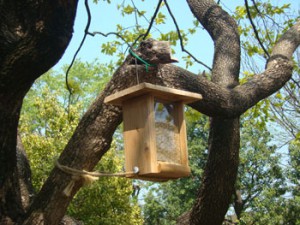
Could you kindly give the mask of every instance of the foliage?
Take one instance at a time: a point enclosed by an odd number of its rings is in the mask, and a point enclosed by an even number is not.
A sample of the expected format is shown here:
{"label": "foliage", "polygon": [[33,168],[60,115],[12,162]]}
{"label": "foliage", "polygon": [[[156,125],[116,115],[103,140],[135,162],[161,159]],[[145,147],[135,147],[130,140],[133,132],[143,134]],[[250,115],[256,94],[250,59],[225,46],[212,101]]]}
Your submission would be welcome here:
{"label": "foliage", "polygon": [[271,207],[268,209],[263,209],[262,205],[267,208],[268,204],[267,202],[272,200],[275,201],[279,201],[287,192],[286,178],[283,170],[280,166],[281,160],[281,155],[275,150],[277,150],[276,146],[271,144],[272,137],[266,128],[266,124],[262,125],[254,120],[249,118],[248,116],[252,116],[252,112],[250,110],[245,116],[242,123],[241,146],[240,162],[238,178],[236,186],[236,190],[241,190],[242,194],[243,206],[241,220],[241,224],[251,224],[254,220],[256,224],[267,224],[265,219],[259,215],[264,214],[264,218],[268,217],[272,217],[272,213],[276,212],[271,210]]}
{"label": "foliage", "polygon": [[[293,78],[279,91],[269,98],[256,105],[248,114],[251,118],[257,118],[253,121],[256,125],[260,124],[257,134],[251,137],[247,137],[243,136],[242,141],[250,140],[257,135],[269,142],[279,144],[290,151],[285,150],[274,145],[267,147],[270,149],[261,148],[254,140],[251,145],[254,147],[252,155],[241,155],[241,167],[247,167],[240,172],[240,176],[248,174],[252,174],[252,183],[243,185],[248,188],[244,194],[244,198],[249,199],[252,191],[253,200],[249,206],[247,202],[243,203],[248,207],[242,217],[241,224],[299,224],[297,217],[300,204],[297,191],[299,184],[297,181],[295,155],[299,155],[300,149],[293,144],[297,142],[297,134],[300,132],[299,119],[299,58],[296,53],[294,60],[295,64]],[[268,52],[270,51],[282,33],[288,29],[299,17],[299,15],[291,15],[292,10],[290,4],[279,3],[279,5],[275,5],[270,1],[255,1],[256,4],[248,7],[254,24],[257,30],[259,38]],[[247,79],[253,73],[258,73],[264,69],[264,61],[267,56],[260,45],[249,21],[245,6],[240,6],[236,8],[235,17],[240,25],[239,29],[241,34],[243,50],[245,53],[246,59],[243,65],[245,70],[243,79]],[[267,124],[273,136],[270,140],[264,128]],[[258,159],[262,161],[255,167],[249,167],[252,163]]]}
{"label": "foliage", "polygon": [[[272,154],[278,154],[279,150],[284,157],[278,163],[279,167],[286,179],[287,186],[286,193],[295,193],[295,187],[299,186],[296,181],[297,177],[295,172],[297,163],[294,156],[299,154],[300,148],[294,145],[299,139],[298,135],[300,131],[299,116],[299,101],[300,97],[299,82],[300,78],[299,73],[299,54],[295,54],[294,60],[295,64],[293,78],[279,91],[269,98],[254,107],[259,112],[260,118],[254,112],[253,116],[258,118],[272,128],[272,134],[276,136],[272,140],[290,151],[278,149]],[[253,21],[256,26],[261,41],[267,49],[269,51],[280,37],[280,35],[290,27],[299,17],[299,15],[291,15],[292,10],[290,4],[278,3],[281,5],[275,5],[270,1],[256,1],[256,4],[249,7]],[[245,6],[236,7],[235,18],[239,21],[240,27],[239,27],[243,42],[243,48],[246,53],[247,63],[243,65],[245,69],[255,72],[263,71],[263,64],[258,63],[258,58],[262,56],[266,57],[254,34],[252,27],[247,23],[248,17]],[[287,204],[292,201],[283,197],[282,204],[277,204],[276,206]],[[278,201],[278,196],[272,196]],[[272,212],[271,207],[268,211]],[[268,192],[269,195],[274,192]]]}
{"label": "foliage", "polygon": [[[283,32],[289,28],[294,24],[298,17],[294,16],[288,16],[288,11],[292,11],[290,10],[291,4],[281,4],[276,5],[269,0],[267,1],[255,1],[255,4],[249,6],[249,10],[252,20],[254,21],[255,27],[259,35],[259,38],[268,52],[270,52],[276,42],[280,37]],[[237,6],[235,12],[234,17],[240,25],[239,30],[242,37],[242,46],[244,50],[248,56],[261,56],[266,59],[266,56],[256,36],[252,26],[249,22],[249,17],[247,13],[246,6]],[[257,58],[253,59],[257,61]]]}
{"label": "foliage", "polygon": [[[64,75],[54,71],[50,71],[37,80],[24,101],[20,123],[20,131],[23,143],[28,155],[31,165],[34,188],[38,191],[48,176],[54,165],[54,161],[66,145],[79,121],[83,113],[91,102],[109,79],[112,69],[111,65],[101,65],[95,62],[91,63],[84,63],[76,61],[69,77],[69,84],[73,91],[71,98],[65,87],[65,80]],[[131,199],[132,187],[132,181],[120,178],[101,178],[99,182],[95,182],[92,186],[84,188],[77,194],[69,207],[69,214],[87,224],[141,224],[142,222],[139,205]],[[123,161],[119,151],[116,150],[115,144],[96,169],[103,171],[118,172],[122,170]]]}
{"label": "foliage", "polygon": [[[180,35],[179,35],[175,26],[165,26],[169,23],[173,23],[164,3],[161,3],[161,5],[157,6],[157,2],[143,2],[135,3],[132,1],[122,1],[122,3],[116,6],[118,12],[124,19],[122,23],[116,24],[115,29],[110,32],[110,34],[115,34],[115,37],[106,42],[101,45],[101,52],[112,57],[117,58],[116,64],[119,65],[123,62],[127,50],[132,47],[136,47],[142,39],[153,37],[158,40],[169,41],[173,48],[171,53],[175,54],[175,47],[179,45],[181,35],[182,46],[186,46],[190,37],[196,33],[200,26],[199,22],[195,20],[184,29],[180,29]],[[188,55],[181,58],[186,63],[186,67],[190,66],[195,62]],[[156,9],[158,6],[158,12],[155,18],[152,18],[152,14]],[[150,31],[146,37],[144,36],[148,31],[148,25],[153,21]],[[129,24],[124,21],[134,21]]]}
{"label": "foliage", "polygon": [[36,190],[39,190],[44,182],[47,178],[54,164],[54,160],[63,149],[76,126],[80,117],[80,111],[83,105],[79,102],[70,106],[67,113],[65,104],[65,100],[62,95],[64,93],[58,88],[62,86],[62,81],[57,75],[57,81],[55,80],[54,71],[50,71],[36,82],[35,86],[28,94],[24,101],[20,121],[20,131],[23,143],[31,163],[33,179],[33,184]]}
{"label": "foliage", "polygon": [[300,143],[299,139],[292,142],[289,147],[290,157],[289,166],[290,164],[289,175],[288,173],[291,182],[295,185],[296,188],[292,191],[294,191],[293,195],[298,196],[300,195],[300,154],[299,148],[300,150]]}
{"label": "foliage", "polygon": [[[131,198],[131,194],[133,193],[131,180],[124,178],[102,177],[97,181],[87,187],[81,189],[73,199],[68,211],[71,216],[90,225],[96,224],[111,225],[121,225],[134,224],[132,225],[142,224],[143,220],[142,220],[139,206]],[[114,145],[111,150],[101,159],[101,163],[95,168],[98,171],[121,172],[123,163],[114,143]]]}

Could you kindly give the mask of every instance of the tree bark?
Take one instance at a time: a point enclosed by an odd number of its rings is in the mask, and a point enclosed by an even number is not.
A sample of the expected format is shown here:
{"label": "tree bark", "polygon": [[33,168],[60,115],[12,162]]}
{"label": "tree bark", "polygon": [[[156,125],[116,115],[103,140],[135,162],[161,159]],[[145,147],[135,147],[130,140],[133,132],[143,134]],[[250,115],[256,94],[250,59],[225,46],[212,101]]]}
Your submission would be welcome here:
{"label": "tree bark", "polygon": [[[240,136],[239,135],[239,117],[235,117],[231,119],[226,119],[219,117],[212,117],[210,127],[208,152],[209,150],[208,160],[203,175],[201,187],[199,191],[197,199],[190,216],[190,224],[206,224],[215,225],[222,224],[229,205],[230,204],[238,169]],[[190,0],[188,3],[193,13],[209,33],[215,44],[215,48],[212,73],[212,82],[229,90],[238,85],[238,80],[240,65],[240,41],[237,26],[232,18],[225,12],[213,1],[196,1]]]}
{"label": "tree bark", "polygon": [[57,1],[22,1],[13,0],[0,2],[0,74],[0,218],[1,224],[7,223],[8,224],[16,222],[23,218],[28,206],[31,190],[30,183],[23,179],[24,173],[20,173],[20,166],[27,166],[25,155],[20,153],[22,148],[19,140],[17,148],[17,130],[21,106],[24,97],[34,81],[38,77],[54,65],[60,58],[64,52],[72,36],[74,19],[77,6],[77,1],[73,0]]}

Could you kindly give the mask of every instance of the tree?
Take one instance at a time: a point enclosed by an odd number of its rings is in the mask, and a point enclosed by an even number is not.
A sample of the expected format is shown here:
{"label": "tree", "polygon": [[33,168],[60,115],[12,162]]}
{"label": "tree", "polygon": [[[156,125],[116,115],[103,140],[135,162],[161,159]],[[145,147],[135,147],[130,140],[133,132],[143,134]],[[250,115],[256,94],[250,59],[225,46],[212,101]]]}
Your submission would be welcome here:
{"label": "tree", "polygon": [[0,61],[1,66],[0,79],[1,86],[0,95],[0,160],[1,216],[1,223],[5,224],[9,224],[13,221],[22,220],[29,205],[30,187],[28,180],[29,170],[20,140],[17,147],[17,129],[22,101],[25,95],[30,88],[34,80],[49,69],[57,62],[64,52],[72,36],[73,26],[77,5],[77,1],[51,1],[43,2],[21,1],[2,1],[0,4],[0,13],[1,17],[0,28],[1,52]]}
{"label": "tree", "polygon": [[[69,98],[69,92],[65,89],[60,89],[64,84],[64,75],[54,71],[49,71],[36,81],[33,87],[27,94],[23,104],[19,130],[27,154],[31,165],[33,187],[37,193],[45,181],[54,165],[55,159],[61,152],[72,134],[87,105],[86,103],[90,102],[104,86],[110,75],[110,66],[97,63],[84,63],[76,61],[70,74],[73,81],[73,90],[74,90],[72,102],[68,102]],[[127,179],[104,177],[93,184],[83,189],[75,196],[68,209],[68,214],[80,221],[86,224],[141,224],[142,222],[140,211],[136,202],[131,201],[132,187],[132,181]],[[110,150],[96,167],[98,171],[120,172],[123,166],[123,157],[120,156],[120,151],[116,151],[116,145],[114,142]],[[92,81],[91,85],[87,85],[87,80]],[[114,214],[117,210],[118,214]]]}
{"label": "tree", "polygon": [[[240,162],[238,177],[236,184],[236,193],[233,206],[238,219],[245,222],[246,218],[255,218],[260,213],[266,213],[265,217],[270,217],[271,213],[268,213],[258,208],[257,203],[261,202],[266,198],[265,194],[271,190],[274,194],[274,198],[284,195],[287,190],[286,183],[286,179],[280,164],[281,157],[277,150],[276,146],[271,144],[272,136],[266,128],[266,125],[263,126],[256,121],[260,118],[251,118],[254,110],[251,110],[250,113],[246,113],[247,116],[243,118],[242,126]],[[267,224],[257,221],[255,222],[259,224]]]}
{"label": "tree", "polygon": [[[266,64],[266,70],[244,83],[239,85],[240,57],[240,43],[238,29],[234,20],[213,1],[205,0],[201,1],[187,0],[188,5],[197,19],[209,33],[214,42],[215,49],[211,80],[170,64],[170,60],[159,57],[159,42],[153,40],[143,41],[136,50],[140,57],[152,64],[162,64],[157,67],[146,71],[143,65],[135,65],[132,56],[128,56],[120,67],[116,71],[104,90],[97,98],[84,115],[58,160],[60,164],[80,170],[86,170],[91,171],[109,148],[112,140],[112,135],[121,121],[121,109],[114,106],[109,106],[103,103],[104,98],[110,94],[135,84],[136,72],[140,74],[140,82],[145,81],[200,93],[203,95],[203,100],[191,105],[195,109],[211,117],[208,147],[208,158],[203,175],[200,189],[191,214],[190,224],[221,224],[233,195],[239,161],[239,117],[247,110],[282,87],[291,77],[292,71],[291,56],[300,43],[299,27],[300,21],[296,22],[276,43]],[[20,145],[16,148],[17,128],[22,100],[34,80],[53,65],[61,55],[69,40],[76,8],[76,1],[44,1],[33,4],[30,0],[26,4],[11,2],[0,2],[2,16],[9,19],[1,20],[1,55],[1,71],[0,76],[1,90],[0,99],[1,187],[2,199],[1,203],[2,221],[24,221],[23,224],[59,224],[64,215],[71,200],[83,184],[82,180],[76,181],[70,195],[66,196],[63,192],[73,178],[55,166],[39,193],[35,196],[31,203],[22,204],[20,196],[28,196],[27,192],[20,193],[21,188],[10,188],[19,184],[20,177],[14,175],[26,175],[17,172],[17,163],[16,150],[21,149]],[[47,56],[48,61],[43,63],[43,56]]]}

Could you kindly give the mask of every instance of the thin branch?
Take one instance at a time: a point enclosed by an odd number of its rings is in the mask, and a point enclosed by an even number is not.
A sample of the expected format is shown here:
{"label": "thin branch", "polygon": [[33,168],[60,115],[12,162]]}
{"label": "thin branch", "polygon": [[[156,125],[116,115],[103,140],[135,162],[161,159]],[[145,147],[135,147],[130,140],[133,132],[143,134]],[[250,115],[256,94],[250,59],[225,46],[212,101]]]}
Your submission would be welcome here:
{"label": "thin branch", "polygon": [[[88,20],[85,28],[85,32],[80,44],[74,55],[70,64],[68,68],[67,67],[65,82],[66,82],[66,86],[68,90],[70,95],[69,96],[69,100],[71,99],[72,93],[73,95],[71,87],[69,86],[68,79],[69,74],[70,70],[72,67],[78,54],[82,47],[84,43],[87,36],[91,21],[91,15],[88,3],[88,0],[85,0],[85,5],[88,18]],[[70,105],[70,100],[69,102]]]}
{"label": "thin branch", "polygon": [[256,4],[255,0],[252,0],[253,5],[257,12],[261,15],[262,15],[259,9],[258,8],[257,4]]}
{"label": "thin branch", "polygon": [[97,32],[87,32],[88,35],[93,36],[97,35],[97,34],[102,36],[107,37],[111,35],[114,35],[120,38],[121,39],[127,44],[127,42],[123,36],[121,34],[114,32],[102,33],[104,32],[95,31]]}
{"label": "thin branch", "polygon": [[167,0],[164,0],[165,4],[170,15],[176,28],[180,42],[181,49],[184,53],[185,52],[191,57],[198,63],[202,65],[211,71],[213,69],[204,63],[200,61],[188,51],[184,48],[183,42],[183,38],[182,38],[180,30],[176,20],[167,2]]}
{"label": "thin branch", "polygon": [[300,89],[300,85],[298,81],[297,81],[293,78],[291,78],[291,79],[296,86]]}
{"label": "thin branch", "polygon": [[[152,17],[150,23],[148,20],[149,24],[149,25],[147,29],[146,33],[140,34],[135,40],[132,44],[127,43],[127,42],[123,36],[118,33],[114,32],[110,32],[105,34],[106,33],[98,32],[88,32],[89,35],[94,36],[97,34],[101,35],[105,37],[108,37],[110,35],[114,35],[118,37],[124,41],[128,46],[128,48],[132,48],[139,40],[139,39],[143,37],[143,41],[149,35],[150,31],[153,26],[153,24],[159,10],[159,8],[161,4],[162,0],[159,0],[158,4],[157,5],[156,9]],[[139,13],[139,12],[136,6],[135,7],[133,0],[132,3],[137,12]],[[147,20],[146,16],[145,19]]]}
{"label": "thin branch", "polygon": [[138,15],[137,15],[139,12],[136,6],[135,5],[133,0],[131,0],[132,5],[133,5],[135,10],[134,11],[136,26],[137,30],[139,31],[140,26],[138,22]]}
{"label": "thin branch", "polygon": [[68,102],[68,112],[67,110],[68,116],[69,116],[71,100],[72,96],[73,93],[68,81],[69,73],[74,63],[76,58],[84,43],[87,36],[87,33],[90,26],[91,20],[91,15],[88,3],[88,0],[85,0],[85,5],[88,18],[87,23],[85,28],[85,32],[80,44],[74,55],[70,64],[67,69],[65,79],[66,86],[69,93]]}
{"label": "thin branch", "polygon": [[159,0],[158,4],[157,5],[156,9],[151,19],[150,23],[146,32],[143,36],[143,40],[145,40],[149,33],[156,17],[159,10],[161,4],[163,0]]}
{"label": "thin branch", "polygon": [[255,9],[258,13],[262,19],[262,21],[264,25],[266,32],[267,40],[268,38],[270,45],[273,41],[271,39],[268,31],[266,22],[263,15],[259,9],[255,1],[256,0],[252,0],[252,3]]}
{"label": "thin branch", "polygon": [[[131,48],[140,40],[138,39],[142,38],[142,36],[144,41],[148,35],[149,35],[150,31],[153,26],[154,21],[158,13],[160,6],[162,2],[162,0],[159,0],[159,1],[156,8],[154,13],[149,23],[148,19],[145,16],[145,18],[149,24],[148,28],[147,29],[146,33],[142,34],[139,35],[135,40],[130,47]],[[135,7],[135,9],[139,12],[135,5],[134,6],[134,2],[132,2],[134,7]]]}
{"label": "thin branch", "polygon": [[[151,23],[150,22],[146,16],[142,13],[141,13],[134,3],[134,2],[135,1],[131,0],[132,4],[135,9],[136,13],[137,11],[139,15],[140,13],[141,15],[145,20],[147,23]],[[153,22],[152,21],[152,25],[149,27],[153,28],[154,27],[160,34],[162,32],[157,28],[154,26],[153,27]],[[161,3],[159,1],[158,5],[159,7]],[[156,18],[154,16],[153,20]]]}
{"label": "thin branch", "polygon": [[268,18],[268,19],[272,21],[272,23],[282,29],[284,29],[284,27],[279,24],[279,23],[274,20],[274,18],[273,18],[267,14],[265,13],[261,13],[257,6],[257,2],[256,4],[255,0],[252,0],[253,4],[255,8],[259,14],[264,16]]}
{"label": "thin branch", "polygon": [[248,17],[252,27],[255,34],[256,38],[258,41],[263,50],[269,59],[270,57],[270,56],[268,52],[265,48],[261,40],[260,39],[258,32],[254,23],[252,19],[252,17],[249,9],[248,0],[245,0],[245,4]]}

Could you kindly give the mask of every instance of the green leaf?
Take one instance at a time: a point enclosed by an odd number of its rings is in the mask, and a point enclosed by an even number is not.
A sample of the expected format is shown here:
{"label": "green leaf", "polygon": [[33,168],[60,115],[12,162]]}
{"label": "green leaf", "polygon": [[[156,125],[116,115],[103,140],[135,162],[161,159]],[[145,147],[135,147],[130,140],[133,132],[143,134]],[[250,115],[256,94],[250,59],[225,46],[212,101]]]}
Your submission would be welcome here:
{"label": "green leaf", "polygon": [[155,23],[158,25],[159,24],[164,24],[165,22],[165,20],[166,16],[162,13],[160,11],[155,19]]}
{"label": "green leaf", "polygon": [[127,5],[127,6],[123,8],[122,12],[128,15],[132,14],[135,10],[134,7],[133,7],[129,5]]}

